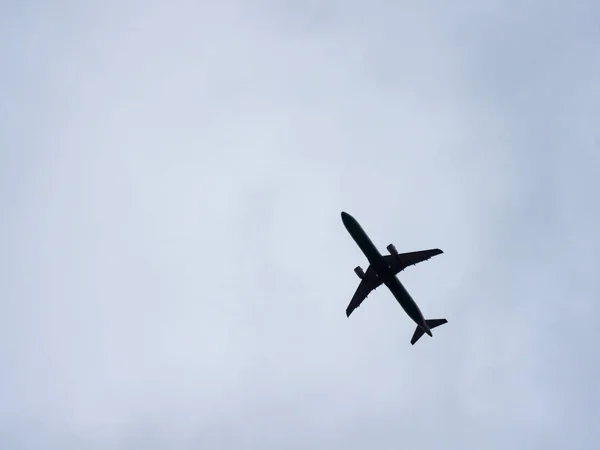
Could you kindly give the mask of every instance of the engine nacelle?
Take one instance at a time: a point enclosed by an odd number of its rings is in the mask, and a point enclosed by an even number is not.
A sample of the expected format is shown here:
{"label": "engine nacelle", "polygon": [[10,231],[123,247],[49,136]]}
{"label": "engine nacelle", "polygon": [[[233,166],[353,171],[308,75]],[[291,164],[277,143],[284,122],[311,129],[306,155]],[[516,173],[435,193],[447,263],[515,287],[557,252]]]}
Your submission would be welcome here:
{"label": "engine nacelle", "polygon": [[390,254],[390,255],[397,256],[398,256],[398,253],[394,245],[393,244],[389,244],[387,247],[387,249]]}
{"label": "engine nacelle", "polygon": [[365,274],[363,270],[360,266],[357,266],[354,270],[354,271],[358,277],[362,280],[364,278]]}

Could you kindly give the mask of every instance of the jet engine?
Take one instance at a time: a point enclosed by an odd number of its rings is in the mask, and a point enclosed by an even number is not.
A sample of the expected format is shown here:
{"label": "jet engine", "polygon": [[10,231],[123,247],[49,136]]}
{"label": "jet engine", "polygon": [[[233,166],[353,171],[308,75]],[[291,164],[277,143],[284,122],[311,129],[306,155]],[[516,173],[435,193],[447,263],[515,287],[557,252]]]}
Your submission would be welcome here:
{"label": "jet engine", "polygon": [[362,279],[364,278],[365,274],[363,270],[360,266],[357,266],[354,270],[354,271],[359,278]]}
{"label": "jet engine", "polygon": [[394,245],[393,244],[389,244],[387,247],[388,252],[392,255],[394,256],[398,256],[398,253]]}

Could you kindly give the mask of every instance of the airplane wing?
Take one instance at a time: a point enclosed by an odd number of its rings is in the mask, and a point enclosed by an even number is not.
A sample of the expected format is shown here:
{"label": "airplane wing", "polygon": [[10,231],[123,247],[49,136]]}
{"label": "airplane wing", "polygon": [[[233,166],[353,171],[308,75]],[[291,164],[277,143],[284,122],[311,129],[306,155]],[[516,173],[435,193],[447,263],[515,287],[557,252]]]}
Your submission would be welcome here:
{"label": "airplane wing", "polygon": [[346,310],[347,317],[349,317],[352,312],[364,301],[371,292],[383,283],[377,278],[375,273],[371,266],[369,266],[366,271],[364,277],[361,281]]}
{"label": "airplane wing", "polygon": [[401,253],[397,255],[385,255],[384,258],[395,274],[400,272],[409,266],[425,261],[436,255],[443,253],[443,251],[439,249],[431,249],[405,253]]}

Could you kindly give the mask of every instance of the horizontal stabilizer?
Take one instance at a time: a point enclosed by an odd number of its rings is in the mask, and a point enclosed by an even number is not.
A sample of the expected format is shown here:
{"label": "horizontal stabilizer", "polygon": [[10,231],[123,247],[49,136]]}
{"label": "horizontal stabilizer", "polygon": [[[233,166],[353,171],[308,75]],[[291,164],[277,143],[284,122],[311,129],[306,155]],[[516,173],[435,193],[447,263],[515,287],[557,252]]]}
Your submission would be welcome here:
{"label": "horizontal stabilizer", "polygon": [[[447,323],[447,319],[430,319],[425,321],[430,330],[437,327]],[[413,345],[423,336],[424,332],[423,328],[421,326],[417,326],[415,331],[411,340],[411,344]]]}
{"label": "horizontal stabilizer", "polygon": [[419,326],[417,326],[415,331],[411,340],[411,344],[413,345],[423,336],[424,332],[424,330]]}
{"label": "horizontal stabilizer", "polygon": [[426,320],[426,322],[427,326],[431,329],[435,328],[444,324],[448,322],[447,321],[446,319],[428,319],[430,320]]}

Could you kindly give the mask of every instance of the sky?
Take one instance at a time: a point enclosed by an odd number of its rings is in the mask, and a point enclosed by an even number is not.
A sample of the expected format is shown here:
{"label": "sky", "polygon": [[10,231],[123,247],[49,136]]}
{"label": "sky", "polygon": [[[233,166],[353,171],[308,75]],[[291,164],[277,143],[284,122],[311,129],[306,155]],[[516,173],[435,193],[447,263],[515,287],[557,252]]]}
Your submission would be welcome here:
{"label": "sky", "polygon": [[[0,7],[0,208],[0,447],[10,449],[368,449],[596,449],[600,403],[597,317],[600,313],[600,207],[596,195],[600,187],[600,6],[594,1],[308,1],[54,1],[5,1]],[[359,282],[352,269],[367,262],[341,223],[340,211],[352,213],[383,253],[390,242],[401,252],[440,247],[445,253],[399,274],[427,318],[448,318],[447,324],[410,346],[415,326],[386,289],[377,289],[348,320],[344,311]]]}

